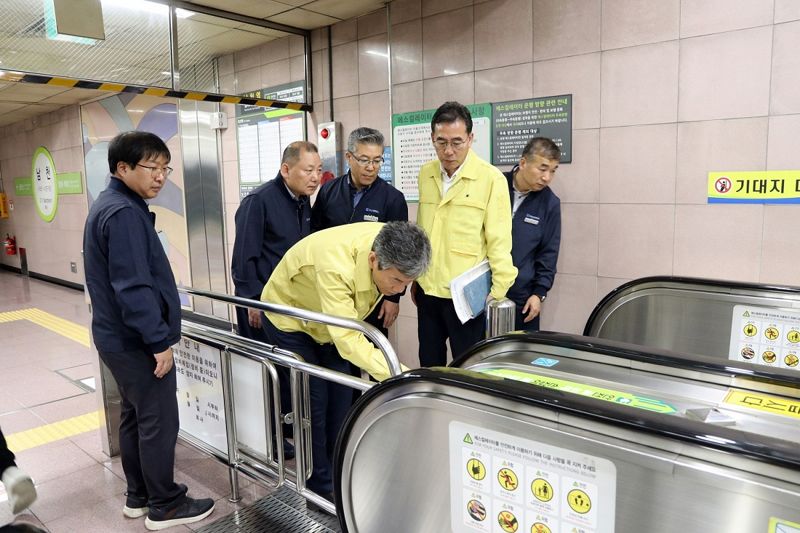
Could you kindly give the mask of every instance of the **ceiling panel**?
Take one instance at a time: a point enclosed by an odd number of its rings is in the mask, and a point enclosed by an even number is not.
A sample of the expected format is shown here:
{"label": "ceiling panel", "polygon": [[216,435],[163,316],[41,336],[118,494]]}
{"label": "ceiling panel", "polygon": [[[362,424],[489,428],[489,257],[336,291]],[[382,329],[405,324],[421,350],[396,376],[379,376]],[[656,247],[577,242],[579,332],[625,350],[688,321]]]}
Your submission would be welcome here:
{"label": "ceiling panel", "polygon": [[191,3],[214,8],[233,13],[263,19],[282,12],[292,9],[288,2],[280,2],[269,0],[191,0]]}
{"label": "ceiling panel", "polygon": [[340,21],[340,19],[303,9],[298,8],[272,17],[268,20],[304,29],[314,29],[325,26],[334,24]]}
{"label": "ceiling panel", "polygon": [[383,7],[384,2],[377,0],[317,0],[303,6],[304,9],[344,20],[350,18],[358,16],[374,11]]}

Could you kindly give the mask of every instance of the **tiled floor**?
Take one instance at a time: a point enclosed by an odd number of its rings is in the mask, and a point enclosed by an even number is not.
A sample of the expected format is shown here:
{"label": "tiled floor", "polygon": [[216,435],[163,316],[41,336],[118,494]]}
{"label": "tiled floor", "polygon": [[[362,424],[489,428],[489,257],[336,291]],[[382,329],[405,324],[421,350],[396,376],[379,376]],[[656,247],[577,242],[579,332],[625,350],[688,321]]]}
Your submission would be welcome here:
{"label": "tiled floor", "polygon": [[[131,520],[123,517],[125,483],[119,458],[110,458],[103,453],[99,430],[93,430],[21,451],[17,455],[17,464],[34,477],[39,498],[17,521],[33,523],[53,533],[74,533],[145,532],[144,519]],[[87,346],[26,320],[0,322],[0,424],[6,436],[95,411],[100,408],[96,394],[79,383],[81,379],[92,376],[94,355]],[[167,531],[190,531],[222,517],[267,495],[269,490],[240,477],[242,501],[236,505],[226,501],[230,494],[227,471],[221,463],[179,443],[176,455],[176,481],[187,484],[191,496],[214,498],[217,502],[215,512],[206,520],[188,527],[180,526]],[[83,326],[89,327],[89,314],[82,292],[0,271],[0,313],[31,308],[37,308]],[[4,488],[0,483],[0,526],[12,521]]]}

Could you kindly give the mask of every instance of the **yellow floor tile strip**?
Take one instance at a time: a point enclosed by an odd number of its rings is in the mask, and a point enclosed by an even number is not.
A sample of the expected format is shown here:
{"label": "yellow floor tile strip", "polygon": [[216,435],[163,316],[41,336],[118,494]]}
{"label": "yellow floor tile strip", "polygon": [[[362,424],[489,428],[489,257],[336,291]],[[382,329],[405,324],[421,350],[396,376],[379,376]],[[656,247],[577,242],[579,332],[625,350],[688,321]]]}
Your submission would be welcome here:
{"label": "yellow floor tile strip", "polygon": [[83,433],[97,429],[103,424],[101,411],[96,411],[13,434],[5,436],[9,448],[12,452],[16,453]]}
{"label": "yellow floor tile strip", "polygon": [[34,323],[88,347],[90,346],[88,328],[36,308],[23,309],[23,310],[4,312],[0,313],[0,323],[26,319]]}

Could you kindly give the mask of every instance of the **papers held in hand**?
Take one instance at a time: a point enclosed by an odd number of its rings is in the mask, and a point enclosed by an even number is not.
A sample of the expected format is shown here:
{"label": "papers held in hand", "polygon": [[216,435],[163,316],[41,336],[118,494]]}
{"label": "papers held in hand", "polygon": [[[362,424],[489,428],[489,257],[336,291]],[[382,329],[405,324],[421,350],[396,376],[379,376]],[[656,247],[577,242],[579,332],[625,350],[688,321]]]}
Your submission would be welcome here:
{"label": "papers held in hand", "polygon": [[488,260],[487,259],[453,279],[450,284],[451,295],[458,318],[462,324],[484,312],[487,298],[491,288],[491,272]]}

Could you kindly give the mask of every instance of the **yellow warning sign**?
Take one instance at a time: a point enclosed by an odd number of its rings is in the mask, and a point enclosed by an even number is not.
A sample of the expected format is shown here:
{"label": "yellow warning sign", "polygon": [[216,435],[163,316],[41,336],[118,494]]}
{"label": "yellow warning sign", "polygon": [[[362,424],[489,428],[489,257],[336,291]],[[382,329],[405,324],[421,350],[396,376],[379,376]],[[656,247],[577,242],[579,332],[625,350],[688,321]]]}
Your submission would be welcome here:
{"label": "yellow warning sign", "polygon": [[800,532],[800,523],[797,523],[781,519],[774,517],[770,517],[768,533],[795,533]]}
{"label": "yellow warning sign", "polygon": [[469,516],[473,519],[477,521],[481,521],[485,520],[486,516],[486,510],[484,504],[478,500],[472,498],[467,505],[467,509]]}
{"label": "yellow warning sign", "polygon": [[518,480],[517,476],[514,471],[508,468],[501,468],[498,472],[497,479],[501,486],[506,490],[511,491],[515,490],[518,486]]}
{"label": "yellow warning sign", "polygon": [[767,350],[762,353],[762,358],[765,363],[771,364],[775,362],[777,358],[775,352],[770,350]]}
{"label": "yellow warning sign", "polygon": [[484,479],[486,475],[486,469],[483,463],[479,460],[473,458],[468,461],[467,466],[467,471],[470,476],[475,480],[480,481]]}
{"label": "yellow warning sign", "polygon": [[784,357],[784,361],[787,366],[790,367],[795,367],[798,365],[799,359],[796,353],[789,353]]}
{"label": "yellow warning sign", "polygon": [[765,331],[765,337],[770,340],[775,340],[780,336],[779,331],[776,327],[770,326]]}
{"label": "yellow warning sign", "polygon": [[800,342],[800,331],[799,331],[795,329],[791,329],[787,334],[787,340],[792,343],[796,343]]}
{"label": "yellow warning sign", "polygon": [[551,529],[546,525],[540,522],[535,522],[531,528],[531,533],[552,533]]}
{"label": "yellow warning sign", "polygon": [[577,513],[582,514],[588,513],[591,509],[591,501],[587,493],[580,489],[574,489],[568,492],[567,498],[570,508]]}
{"label": "yellow warning sign", "polygon": [[781,397],[768,395],[746,391],[730,389],[724,400],[724,403],[779,415],[800,419],[800,401]]}
{"label": "yellow warning sign", "polygon": [[536,478],[531,485],[531,490],[533,494],[539,501],[548,502],[553,499],[554,493],[552,485],[546,480],[542,478]]}
{"label": "yellow warning sign", "polygon": [[504,532],[513,533],[517,531],[519,527],[519,523],[517,519],[514,514],[509,511],[501,511],[498,516],[498,522],[500,526]]}
{"label": "yellow warning sign", "polygon": [[463,442],[469,444],[473,444],[473,442],[470,435],[468,434],[466,434],[463,440]]}
{"label": "yellow warning sign", "polygon": [[752,337],[756,335],[758,331],[757,327],[753,324],[750,323],[746,324],[743,330],[744,334],[749,337]]}

